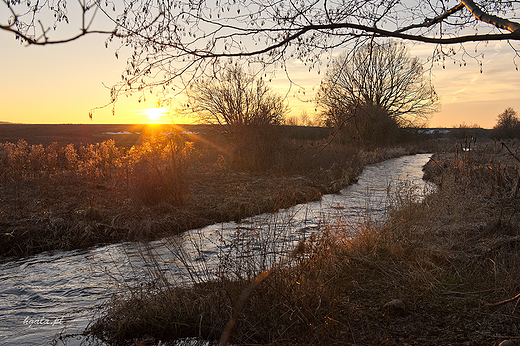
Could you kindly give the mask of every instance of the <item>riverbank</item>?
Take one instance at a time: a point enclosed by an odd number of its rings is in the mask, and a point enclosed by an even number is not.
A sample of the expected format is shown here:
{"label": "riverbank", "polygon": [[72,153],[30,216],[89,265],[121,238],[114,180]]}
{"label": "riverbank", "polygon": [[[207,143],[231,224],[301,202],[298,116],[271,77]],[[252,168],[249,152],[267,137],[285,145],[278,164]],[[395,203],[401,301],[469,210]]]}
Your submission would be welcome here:
{"label": "riverbank", "polygon": [[354,181],[365,165],[417,151],[414,147],[398,147],[372,150],[308,140],[281,143],[279,159],[273,169],[256,171],[238,170],[230,167],[230,156],[226,154],[225,143],[208,143],[207,138],[203,139],[177,134],[162,141],[156,140],[127,148],[116,146],[114,140],[82,146],[52,144],[48,146],[30,145],[25,142],[5,143],[1,146],[0,189],[1,230],[0,256],[25,256],[43,251],[87,248],[94,245],[126,241],[146,241],[215,223],[227,221],[288,207],[295,204],[319,199],[322,194],[335,192]]}
{"label": "riverbank", "polygon": [[275,265],[256,276],[231,279],[224,274],[220,280],[195,284],[189,288],[159,284],[147,289],[131,290],[113,300],[88,332],[115,345],[131,341],[156,343],[186,337],[214,340],[229,337],[233,344],[309,345],[314,344],[375,345],[496,345],[507,338],[516,342],[520,337],[517,306],[520,290],[520,238],[520,166],[513,146],[511,154],[504,148],[491,143],[466,152],[451,151],[434,157],[426,168],[427,177],[437,184],[437,190],[418,204],[405,189],[395,199],[394,207],[387,222],[382,226],[360,225],[356,237],[346,237],[346,229],[340,223],[331,221],[322,225],[320,235],[301,244],[287,261]]}

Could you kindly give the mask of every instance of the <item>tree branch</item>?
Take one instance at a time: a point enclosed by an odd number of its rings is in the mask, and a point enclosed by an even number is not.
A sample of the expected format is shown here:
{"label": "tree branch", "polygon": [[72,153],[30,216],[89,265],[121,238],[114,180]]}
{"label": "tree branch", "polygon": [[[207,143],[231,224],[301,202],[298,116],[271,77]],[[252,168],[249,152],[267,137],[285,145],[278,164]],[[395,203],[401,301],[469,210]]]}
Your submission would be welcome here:
{"label": "tree branch", "polygon": [[462,0],[461,3],[473,14],[476,19],[493,25],[498,28],[502,29],[507,30],[513,33],[517,32],[517,35],[520,35],[520,23],[509,21],[509,20],[485,13],[471,0]]}
{"label": "tree branch", "polygon": [[[241,57],[259,55],[266,53],[286,45],[295,40],[299,37],[310,31],[319,31],[345,29],[352,29],[357,30],[380,37],[390,37],[426,43],[445,44],[454,44],[468,42],[493,41],[502,40],[520,40],[520,31],[516,31],[509,34],[494,34],[472,35],[461,36],[444,38],[428,37],[417,35],[406,34],[396,31],[390,31],[358,24],[350,23],[334,23],[336,24],[313,25],[304,26],[297,30],[294,34],[285,36],[287,37],[279,42],[263,49],[248,52],[232,53],[215,53],[201,50],[185,51],[200,58],[215,57]],[[352,36],[357,35],[352,32]]]}
{"label": "tree branch", "polygon": [[0,25],[0,29],[10,32],[14,33],[18,37],[25,41],[27,44],[34,45],[41,45],[39,46],[55,44],[66,43],[77,40],[78,39],[89,34],[97,34],[112,35],[117,36],[115,31],[108,31],[98,30],[88,31],[84,30],[74,36],[65,39],[53,40],[48,40],[46,36],[44,35],[45,40],[39,40],[37,37],[36,39],[24,34],[8,25]]}
{"label": "tree branch", "polygon": [[447,11],[440,15],[435,17],[432,19],[426,18],[424,22],[420,24],[414,24],[395,31],[401,33],[412,29],[419,28],[426,28],[436,24],[442,21],[459,11],[465,7],[463,3],[461,2]]}

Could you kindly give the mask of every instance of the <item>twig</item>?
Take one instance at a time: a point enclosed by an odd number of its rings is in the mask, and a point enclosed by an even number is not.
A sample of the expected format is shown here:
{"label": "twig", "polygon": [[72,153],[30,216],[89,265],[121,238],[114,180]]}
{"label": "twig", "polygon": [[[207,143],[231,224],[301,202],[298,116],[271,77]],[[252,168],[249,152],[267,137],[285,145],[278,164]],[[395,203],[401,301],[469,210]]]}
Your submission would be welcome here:
{"label": "twig", "polygon": [[441,294],[450,295],[477,295],[482,293],[486,293],[494,291],[494,289],[487,289],[489,290],[474,291],[470,292],[452,291],[446,291],[441,293]]}
{"label": "twig", "polygon": [[511,298],[495,303],[486,303],[483,305],[488,306],[497,306],[504,305],[508,303],[512,302],[519,298],[520,298],[520,294],[517,294],[517,295]]}
{"label": "twig", "polygon": [[253,281],[242,293],[238,301],[235,306],[234,312],[232,317],[226,326],[220,337],[219,345],[223,346],[228,344],[231,333],[239,317],[239,315],[242,311],[249,297],[253,292],[260,284],[271,272],[271,270],[265,270],[258,275],[257,275]]}
{"label": "twig", "polygon": [[506,148],[510,154],[512,156],[518,161],[520,162],[520,158],[517,157],[509,148],[504,142],[500,142],[501,146]]}

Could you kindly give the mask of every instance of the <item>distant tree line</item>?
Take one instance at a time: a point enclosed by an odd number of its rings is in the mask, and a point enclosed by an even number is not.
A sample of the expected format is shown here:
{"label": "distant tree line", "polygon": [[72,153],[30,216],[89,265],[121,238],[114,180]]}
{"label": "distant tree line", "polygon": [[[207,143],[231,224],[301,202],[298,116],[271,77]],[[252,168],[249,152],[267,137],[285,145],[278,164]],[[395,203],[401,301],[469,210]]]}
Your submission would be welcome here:
{"label": "distant tree line", "polygon": [[495,126],[491,129],[484,129],[477,124],[467,124],[464,122],[461,124],[456,126],[450,131],[453,136],[459,139],[467,138],[475,140],[476,138],[501,139],[505,139],[520,138],[520,117],[516,111],[512,107],[508,107],[501,113],[497,117]]}

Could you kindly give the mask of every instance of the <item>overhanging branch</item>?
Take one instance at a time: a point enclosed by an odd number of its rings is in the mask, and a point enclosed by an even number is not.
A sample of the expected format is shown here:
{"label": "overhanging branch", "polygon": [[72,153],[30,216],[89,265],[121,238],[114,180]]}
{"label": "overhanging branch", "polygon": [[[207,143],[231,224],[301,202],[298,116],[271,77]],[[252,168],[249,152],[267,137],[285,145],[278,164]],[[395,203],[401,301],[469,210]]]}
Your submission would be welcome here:
{"label": "overhanging branch", "polygon": [[462,0],[461,3],[473,14],[476,19],[493,25],[498,28],[506,30],[511,32],[520,35],[520,23],[510,21],[510,20],[485,13],[471,0]]}
{"label": "overhanging branch", "polygon": [[[263,54],[284,46],[295,40],[306,33],[312,31],[321,31],[345,29],[351,29],[360,31],[380,37],[390,37],[426,43],[443,44],[455,44],[469,42],[494,41],[503,40],[520,40],[520,31],[516,31],[511,33],[496,34],[471,35],[451,37],[430,37],[417,35],[407,34],[397,31],[390,31],[373,27],[351,23],[332,23],[334,24],[314,25],[304,26],[298,29],[293,30],[295,33],[286,37],[286,38],[279,42],[263,49],[248,52],[230,53],[216,53],[208,51],[196,50],[190,51],[189,54],[202,58],[213,57],[238,57],[251,56]],[[352,32],[351,36],[358,36],[360,35]]]}
{"label": "overhanging branch", "polygon": [[33,38],[7,25],[0,25],[0,29],[10,32],[14,34],[23,40],[28,44],[33,45],[47,45],[65,43],[71,42],[89,34],[97,34],[112,35],[116,35],[115,31],[105,31],[101,30],[89,31],[82,31],[76,35],[64,39],[54,40],[48,40],[45,35],[45,40],[41,40],[38,38]]}
{"label": "overhanging branch", "polygon": [[459,11],[465,7],[463,3],[461,2],[447,11],[437,16],[432,19],[426,18],[424,22],[419,24],[414,24],[395,31],[401,33],[412,29],[421,28],[426,28],[436,24],[442,21]]}

